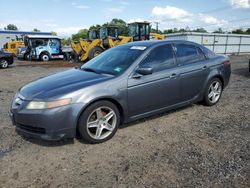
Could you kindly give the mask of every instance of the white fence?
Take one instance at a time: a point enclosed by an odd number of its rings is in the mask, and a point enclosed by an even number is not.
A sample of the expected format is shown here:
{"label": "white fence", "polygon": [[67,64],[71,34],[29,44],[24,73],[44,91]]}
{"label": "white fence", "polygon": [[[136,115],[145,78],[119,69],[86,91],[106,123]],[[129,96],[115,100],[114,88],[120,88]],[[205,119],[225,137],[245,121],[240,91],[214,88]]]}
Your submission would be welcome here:
{"label": "white fence", "polygon": [[172,39],[182,40],[186,40],[195,42],[201,44],[205,46],[216,53],[223,54],[241,54],[250,53],[250,35],[229,34],[225,34],[205,33],[194,33],[191,32],[187,33],[180,33],[170,34],[166,35],[166,40]]}

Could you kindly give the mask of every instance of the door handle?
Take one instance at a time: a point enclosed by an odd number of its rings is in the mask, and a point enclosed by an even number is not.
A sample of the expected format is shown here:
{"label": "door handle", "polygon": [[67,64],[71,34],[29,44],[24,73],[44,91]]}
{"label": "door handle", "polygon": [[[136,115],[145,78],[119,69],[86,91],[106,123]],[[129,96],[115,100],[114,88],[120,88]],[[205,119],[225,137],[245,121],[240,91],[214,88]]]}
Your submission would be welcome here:
{"label": "door handle", "polygon": [[202,70],[206,70],[207,68],[207,66],[203,66],[202,69]]}
{"label": "door handle", "polygon": [[174,72],[170,77],[170,79],[172,79],[176,78],[176,74]]}

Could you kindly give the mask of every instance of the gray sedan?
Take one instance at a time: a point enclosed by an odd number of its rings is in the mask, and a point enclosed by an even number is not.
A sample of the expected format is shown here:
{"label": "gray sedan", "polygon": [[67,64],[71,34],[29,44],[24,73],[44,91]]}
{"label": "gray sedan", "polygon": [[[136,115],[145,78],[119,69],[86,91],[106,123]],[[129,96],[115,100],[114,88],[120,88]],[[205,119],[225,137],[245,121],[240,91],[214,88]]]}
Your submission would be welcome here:
{"label": "gray sedan", "polygon": [[204,47],[195,43],[184,41],[143,41],[118,46],[106,51],[100,55],[86,63],[82,67],[69,70],[46,77],[23,86],[16,94],[11,105],[10,116],[18,132],[25,136],[39,138],[49,140],[58,140],[64,138],[74,138],[77,132],[87,143],[98,143],[103,142],[111,138],[116,132],[119,125],[142,118],[197,102],[203,101],[205,105],[211,106],[216,104],[219,100],[223,90],[227,85],[229,81],[231,71],[228,57],[216,54]]}

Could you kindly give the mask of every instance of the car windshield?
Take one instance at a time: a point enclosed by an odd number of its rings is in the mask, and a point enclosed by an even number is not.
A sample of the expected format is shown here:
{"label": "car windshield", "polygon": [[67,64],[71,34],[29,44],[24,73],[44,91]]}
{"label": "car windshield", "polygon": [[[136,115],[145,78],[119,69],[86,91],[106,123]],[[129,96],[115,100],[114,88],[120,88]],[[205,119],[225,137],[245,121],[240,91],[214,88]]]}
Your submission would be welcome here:
{"label": "car windshield", "polygon": [[83,70],[90,71],[98,73],[102,74],[100,73],[115,75],[121,74],[139,57],[143,52],[146,48],[147,47],[137,46],[132,46],[127,47],[119,47],[108,50],[89,61],[80,68]]}

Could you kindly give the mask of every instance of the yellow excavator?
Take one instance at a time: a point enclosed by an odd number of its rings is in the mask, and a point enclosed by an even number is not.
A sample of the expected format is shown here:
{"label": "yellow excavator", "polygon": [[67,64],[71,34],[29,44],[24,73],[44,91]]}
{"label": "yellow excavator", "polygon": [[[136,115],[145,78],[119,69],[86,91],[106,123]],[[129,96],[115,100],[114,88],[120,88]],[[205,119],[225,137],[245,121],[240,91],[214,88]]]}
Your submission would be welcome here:
{"label": "yellow excavator", "polygon": [[12,53],[16,56],[17,56],[18,52],[18,48],[24,47],[25,45],[24,46],[24,41],[22,39],[16,38],[18,39],[14,40],[8,42],[4,44],[3,49],[3,50],[7,52]]}
{"label": "yellow excavator", "polygon": [[150,33],[150,28],[151,30],[150,23],[148,22],[136,22],[128,24],[129,30],[129,36],[119,36],[117,27],[110,27],[112,26],[105,27],[101,27],[99,30],[99,35],[96,34],[94,38],[92,37],[91,39],[90,35],[92,35],[92,31],[91,30],[88,34],[88,38],[87,40],[81,39],[78,43],[74,42],[71,42],[71,46],[75,53],[79,56],[79,60],[82,61],[86,61],[87,59],[91,59],[103,52],[105,50],[113,47],[119,45],[124,44],[129,42],[147,40],[153,39],[156,40],[163,40],[165,36],[155,33]]}

